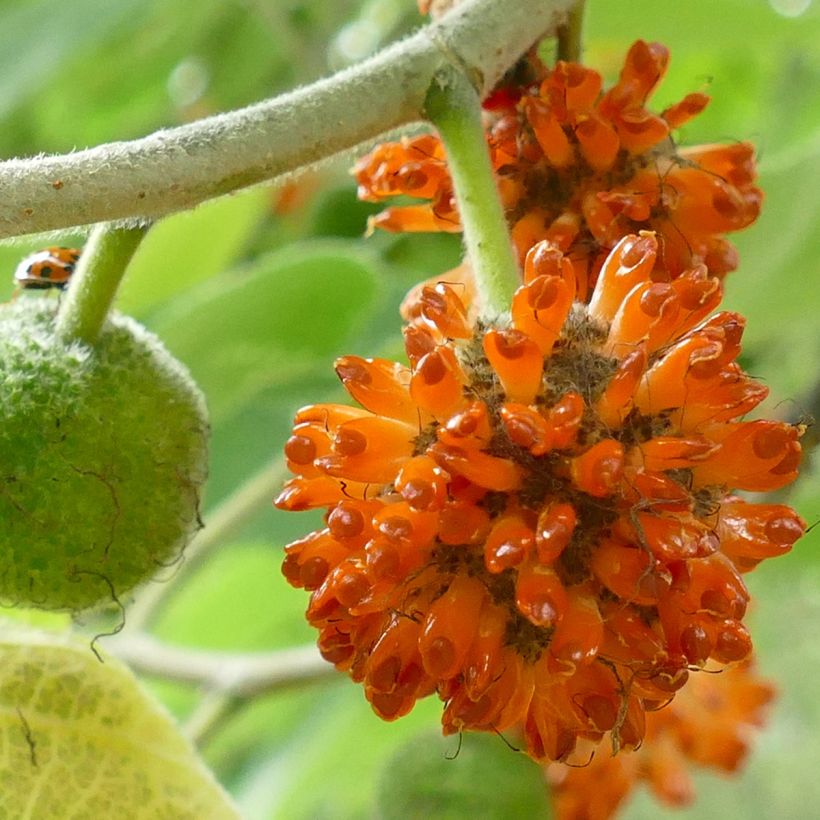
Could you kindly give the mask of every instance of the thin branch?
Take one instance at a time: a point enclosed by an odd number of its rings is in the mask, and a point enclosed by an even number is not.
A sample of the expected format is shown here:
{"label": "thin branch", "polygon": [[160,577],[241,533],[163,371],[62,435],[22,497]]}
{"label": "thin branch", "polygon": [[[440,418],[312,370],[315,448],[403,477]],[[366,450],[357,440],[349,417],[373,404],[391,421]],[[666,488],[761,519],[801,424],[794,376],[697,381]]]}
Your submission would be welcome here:
{"label": "thin branch", "polygon": [[248,653],[223,652],[172,646],[146,634],[127,635],[122,634],[105,642],[105,651],[119,658],[141,674],[199,686],[205,690],[233,698],[250,698],[285,688],[316,681],[336,674],[334,667],[323,659],[314,645],[266,652]]}
{"label": "thin branch", "polygon": [[177,589],[182,578],[191,576],[207,559],[215,548],[229,543],[231,538],[238,534],[246,524],[250,516],[265,508],[269,508],[273,497],[280,489],[287,472],[283,459],[278,458],[246,481],[208,516],[205,527],[198,533],[185,550],[183,559],[172,578],[164,582],[152,581],[138,591],[133,604],[128,608],[127,631],[132,633],[151,625],[158,614],[167,596]]}
{"label": "thin branch", "polygon": [[201,749],[219,732],[221,728],[242,710],[250,702],[246,699],[235,697],[219,692],[207,692],[183,724],[183,731],[193,743]]}
{"label": "thin branch", "polygon": [[562,25],[577,0],[467,0],[439,20],[358,65],[326,79],[265,102],[156,133],[136,141],[112,143],[66,155],[12,160],[0,163],[0,237],[131,218],[152,219],[276,177],[351,148],[382,133],[423,118],[426,95],[434,76],[448,63],[462,69],[481,94],[488,92],[503,74],[536,39]]}

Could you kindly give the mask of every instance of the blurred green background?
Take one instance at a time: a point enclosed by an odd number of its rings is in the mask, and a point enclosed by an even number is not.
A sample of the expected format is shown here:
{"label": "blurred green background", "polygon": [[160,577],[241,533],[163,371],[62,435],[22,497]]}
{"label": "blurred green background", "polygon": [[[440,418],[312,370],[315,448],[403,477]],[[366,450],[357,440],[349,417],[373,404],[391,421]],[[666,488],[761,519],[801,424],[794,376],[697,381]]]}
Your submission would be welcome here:
{"label": "blurred green background", "polygon": [[[331,365],[336,355],[400,355],[398,303],[409,285],[458,263],[459,239],[452,236],[362,236],[370,206],[357,202],[345,159],[308,174],[286,191],[258,188],[165,220],[152,230],[122,291],[119,307],[146,322],[189,367],[208,397],[213,423],[212,465],[204,518],[247,479],[279,456],[294,409],[303,404],[342,397]],[[422,23],[411,0],[0,0],[0,156],[66,151],[130,137],[261,99],[348,65]],[[752,139],[758,147],[766,206],[760,221],[737,239],[742,267],[729,280],[725,305],[748,316],[743,364],[772,388],[765,411],[793,421],[820,413],[820,196],[820,3],[809,0],[689,0],[681,2],[587,0],[586,60],[613,80],[630,43],[638,38],[662,40],[673,52],[670,72],[655,100],[658,109],[696,89],[714,96],[708,110],[679,134],[682,143]],[[371,712],[360,689],[339,674],[323,683],[258,699],[239,711],[204,743],[204,755],[249,818],[362,818],[374,816],[376,794],[389,805],[398,798],[382,770],[403,771],[404,758],[390,759],[404,742],[435,727],[441,706],[430,699],[397,724],[382,724]],[[757,601],[750,617],[763,673],[777,680],[782,695],[741,779],[698,776],[699,802],[676,816],[707,818],[809,818],[820,804],[820,584],[820,540],[816,529],[789,556],[765,565],[747,578]],[[240,534],[176,588],[155,630],[169,642],[208,649],[259,650],[301,645],[314,640],[302,617],[307,598],[280,577],[281,545],[314,527],[315,516],[279,514],[265,502]],[[0,299],[11,295],[11,273],[22,254],[49,243],[82,242],[81,234],[17,239],[0,245]],[[820,520],[817,465],[811,456],[789,497],[810,524]],[[180,685],[154,680],[150,684],[182,721],[195,710],[199,694]],[[497,741],[492,745],[495,777],[530,777],[536,770]],[[534,801],[496,814],[467,803],[425,817],[523,817],[538,811]],[[643,793],[623,813],[632,820],[666,815]],[[416,740],[440,769],[469,763],[442,761],[440,744]]]}

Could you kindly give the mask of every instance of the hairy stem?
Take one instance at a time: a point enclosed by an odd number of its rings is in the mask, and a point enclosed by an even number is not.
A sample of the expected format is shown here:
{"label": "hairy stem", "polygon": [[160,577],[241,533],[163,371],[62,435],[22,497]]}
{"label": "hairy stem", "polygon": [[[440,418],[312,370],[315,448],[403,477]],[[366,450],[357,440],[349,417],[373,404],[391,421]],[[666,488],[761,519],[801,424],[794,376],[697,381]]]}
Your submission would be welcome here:
{"label": "hairy stem", "polygon": [[582,42],[583,20],[585,0],[579,0],[569,15],[566,22],[557,28],[557,59],[569,62],[580,62],[582,55]]}
{"label": "hairy stem", "polygon": [[155,218],[293,171],[374,138],[384,132],[423,118],[426,96],[433,78],[445,65],[459,65],[483,94],[489,91],[508,68],[535,40],[560,26],[577,0],[466,0],[449,13],[408,38],[353,67],[321,81],[256,105],[159,132],[135,141],[112,143],[65,155],[10,160],[0,164],[0,186],[5,194],[0,202],[0,237],[128,218]]}
{"label": "hairy stem", "polygon": [[448,167],[454,186],[467,252],[484,312],[489,315],[497,315],[509,310],[513,293],[521,280],[506,221],[499,197],[481,120],[480,100],[476,91],[466,75],[456,67],[448,66],[439,72],[428,94],[426,112],[438,130],[446,150]]}
{"label": "hairy stem", "polygon": [[238,698],[249,698],[280,689],[336,675],[334,667],[323,659],[314,645],[263,652],[243,653],[215,651],[174,646],[144,634],[130,635],[122,634],[106,641],[105,651],[128,663],[134,670],[146,675],[196,685],[210,692]]}
{"label": "hairy stem", "polygon": [[57,332],[65,341],[78,340],[93,345],[97,339],[101,328],[111,307],[121,280],[132,257],[148,228],[144,226],[122,228],[103,223],[95,228],[83,250],[66,296],[61,305],[57,321]]}

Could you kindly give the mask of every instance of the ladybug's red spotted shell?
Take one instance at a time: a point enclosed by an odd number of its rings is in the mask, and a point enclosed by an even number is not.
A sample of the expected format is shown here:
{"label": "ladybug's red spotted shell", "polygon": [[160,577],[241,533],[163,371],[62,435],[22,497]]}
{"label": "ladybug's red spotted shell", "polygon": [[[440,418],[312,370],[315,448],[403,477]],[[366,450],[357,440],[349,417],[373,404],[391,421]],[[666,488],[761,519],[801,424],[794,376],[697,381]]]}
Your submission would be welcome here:
{"label": "ladybug's red spotted shell", "polygon": [[14,278],[15,284],[24,289],[36,289],[65,288],[74,270],[80,254],[78,249],[60,246],[51,246],[26,256],[15,269]]}

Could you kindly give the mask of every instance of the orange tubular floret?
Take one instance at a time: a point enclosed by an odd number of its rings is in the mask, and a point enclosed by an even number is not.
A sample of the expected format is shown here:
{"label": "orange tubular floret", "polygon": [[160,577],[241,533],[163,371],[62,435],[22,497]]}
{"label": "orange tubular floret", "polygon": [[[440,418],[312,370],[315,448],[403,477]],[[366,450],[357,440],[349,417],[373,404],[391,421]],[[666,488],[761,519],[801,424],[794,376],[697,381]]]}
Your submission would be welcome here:
{"label": "orange tubular floret", "polygon": [[737,142],[728,144],[710,144],[694,146],[682,149],[680,153],[683,158],[698,165],[706,171],[716,175],[734,185],[743,188],[752,184],[756,178],[755,157],[755,147],[749,142]]}
{"label": "orange tubular floret", "polygon": [[408,713],[415,703],[417,691],[425,678],[418,649],[420,626],[411,619],[395,614],[371,650],[367,663],[364,681],[366,695],[376,713],[385,720],[393,720]]}
{"label": "orange tubular floret", "polygon": [[438,427],[436,432],[439,440],[443,445],[467,449],[482,449],[488,446],[493,433],[486,404],[481,401],[473,401],[460,412],[452,416],[445,425]]}
{"label": "orange tubular floret", "polygon": [[691,493],[677,481],[662,472],[652,472],[641,469],[630,475],[628,480],[634,492],[626,492],[624,498],[637,504],[643,501],[651,502],[650,508],[654,511],[684,512],[691,511],[693,504]]}
{"label": "orange tubular floret", "polygon": [[438,514],[434,511],[419,511],[415,510],[403,501],[384,505],[373,517],[372,525],[382,536],[405,550],[411,550],[427,547],[433,542],[437,531]]}
{"label": "orange tubular floret", "polygon": [[475,636],[466,656],[464,664],[464,683],[466,694],[471,700],[476,701],[481,698],[493,683],[498,674],[504,646],[504,639],[508,618],[506,611],[501,607],[495,604],[486,596],[483,603]]}
{"label": "orange tubular floret", "polygon": [[696,486],[723,483],[742,490],[761,492],[777,489],[792,481],[796,476],[801,454],[799,440],[800,428],[781,422],[760,420],[709,427],[709,435],[713,437],[720,436],[720,446],[710,457],[692,469]]}
{"label": "orange tubular floret", "polygon": [[621,147],[633,154],[642,153],[668,137],[670,129],[665,120],[643,109],[623,111],[614,121]]}
{"label": "orange tubular floret", "polygon": [[738,230],[752,223],[758,215],[760,203],[757,193],[746,193],[713,174],[705,172],[699,168],[680,168],[673,173],[673,183],[681,195],[677,202],[675,212],[676,218],[690,230],[700,233],[721,233]]}
{"label": "orange tubular floret", "polygon": [[423,287],[420,298],[420,314],[431,326],[435,328],[446,338],[453,338],[466,339],[472,337],[473,331],[467,320],[466,310],[461,300],[452,287],[440,281],[433,287]]}
{"label": "orange tubular floret", "polygon": [[710,101],[709,96],[700,92],[694,92],[689,94],[679,102],[667,108],[661,113],[661,117],[666,121],[670,129],[677,129],[698,115],[703,111]]}
{"label": "orange tubular floret", "polygon": [[634,448],[631,454],[637,465],[649,472],[660,472],[666,470],[692,467],[697,464],[702,462],[718,451],[718,446],[710,440],[702,436],[679,437],[671,436],[658,436]]}
{"label": "orange tubular floret", "polygon": [[327,474],[338,478],[381,484],[390,483],[400,467],[412,454],[413,440],[417,434],[417,429],[401,422],[383,417],[374,416],[346,422],[338,428],[334,437],[331,454],[316,459],[315,465]]}
{"label": "orange tubular floret", "polygon": [[355,356],[345,356],[336,360],[335,367],[336,372],[349,394],[369,411],[375,414],[413,423],[419,422],[418,411],[409,394],[410,371],[400,364],[382,359],[365,359]]}
{"label": "orange tubular floret", "polygon": [[329,432],[334,432],[343,423],[356,419],[371,417],[370,413],[366,410],[348,405],[330,404],[318,404],[306,406],[298,410],[294,419],[294,426],[314,422],[316,427],[320,427]]}
{"label": "orange tubular floret", "polygon": [[481,487],[495,491],[508,492],[518,488],[523,478],[523,470],[510,459],[499,458],[479,451],[450,446],[437,442],[429,448],[428,453],[445,469],[452,473],[463,476]]}
{"label": "orange tubular floret", "polygon": [[461,502],[448,502],[439,514],[438,538],[442,543],[452,545],[459,545],[463,544],[474,545],[481,543],[489,531],[491,524],[489,515],[486,510],[471,503]]}
{"label": "orange tubular floret", "polygon": [[718,377],[710,382],[708,391],[704,391],[698,402],[688,402],[686,406],[670,417],[680,426],[682,432],[697,431],[704,429],[711,422],[730,421],[739,418],[749,412],[767,397],[769,392],[767,387],[746,376],[738,367],[733,365],[720,373]]}
{"label": "orange tubular floret", "polygon": [[313,421],[294,425],[292,433],[285,445],[284,449],[287,465],[291,472],[307,477],[315,477],[321,475],[321,471],[313,464],[316,459],[329,453],[331,446],[331,436],[328,430]]}
{"label": "orange tubular floret", "polygon": [[562,116],[566,117],[568,111],[586,111],[592,107],[600,95],[602,83],[601,75],[597,72],[578,64],[559,60],[550,75],[541,85],[540,92],[541,96],[551,101],[554,106],[563,106],[563,112]]}
{"label": "orange tubular floret", "polygon": [[700,392],[709,388],[721,368],[724,352],[724,345],[714,334],[698,333],[678,341],[665,355],[649,368],[635,393],[635,405],[645,414],[654,415],[666,410],[682,407],[699,396]]}
{"label": "orange tubular floret", "polygon": [[437,511],[443,508],[447,497],[447,486],[449,477],[429,456],[417,456],[412,458],[401,467],[395,482],[395,488],[412,509],[420,511]]}
{"label": "orange tubular floret", "polygon": [[795,542],[805,532],[806,523],[793,509],[782,505],[768,504],[752,504],[736,498],[722,503],[717,528],[722,552],[731,558],[740,571],[750,571],[762,560],[787,553]]}
{"label": "orange tubular floret", "polygon": [[[379,213],[368,218],[367,229],[371,234],[376,228],[394,233],[403,232],[436,232],[442,229],[429,204],[402,206],[390,207]],[[460,224],[452,228],[453,233],[460,230]]]}
{"label": "orange tubular floret", "polygon": [[715,310],[721,301],[723,293],[722,286],[718,278],[710,275],[706,265],[700,265],[684,272],[676,279],[671,284],[679,299],[681,307],[679,321],[670,332],[669,338],[659,340],[661,344],[670,342],[676,337],[690,330],[707,316]]}
{"label": "orange tubular floret", "polygon": [[514,328],[523,333],[537,344],[544,356],[549,355],[559,336],[574,299],[575,291],[570,289],[563,280],[550,276],[538,276],[529,283],[518,288],[513,296],[512,307],[512,319]]}
{"label": "orange tubular floret", "polygon": [[687,514],[679,516],[663,516],[647,512],[637,512],[628,519],[620,519],[614,530],[615,534],[651,550],[656,558],[666,564],[677,561],[703,557],[714,552],[718,546],[718,540],[708,527]]}
{"label": "orange tubular floret", "polygon": [[543,369],[543,355],[538,345],[523,333],[517,330],[501,330],[491,329],[483,337],[483,348],[488,359],[501,383],[508,401],[527,404],[532,402],[540,388]]}
{"label": "orange tubular floret", "polygon": [[535,541],[535,533],[518,515],[503,515],[495,520],[484,545],[484,562],[486,567],[491,573],[498,574],[507,569],[518,566],[528,559]]}
{"label": "orange tubular floret", "polygon": [[563,168],[571,164],[575,158],[574,148],[563,130],[559,121],[546,102],[536,97],[527,96],[522,99],[522,107],[540,146],[550,164],[556,168]]}
{"label": "orange tubular floret", "polygon": [[412,365],[415,368],[424,356],[435,351],[437,345],[436,341],[431,332],[427,329],[412,324],[404,327],[403,331],[405,350]]}
{"label": "orange tubular floret", "polygon": [[535,532],[535,537],[538,561],[543,564],[548,565],[557,559],[569,543],[577,523],[577,515],[574,508],[571,504],[563,502],[557,502],[544,508],[539,515]]}
{"label": "orange tubular floret", "polygon": [[608,113],[612,111],[616,112],[625,108],[643,105],[664,76],[669,62],[669,51],[661,43],[648,43],[639,39],[631,46],[624,63],[618,82],[604,97],[599,106],[600,110]]}
{"label": "orange tubular floret", "polygon": [[539,242],[547,239],[547,226],[550,220],[548,213],[538,208],[534,208],[518,220],[511,228],[511,238],[519,259],[519,263],[523,266],[527,255],[531,248]]}
{"label": "orange tubular floret", "polygon": [[[569,252],[570,248],[580,232],[582,227],[582,221],[580,215],[569,211],[565,211],[550,223],[544,239],[561,250],[565,254]],[[571,264],[577,273],[577,265],[587,263],[577,260]],[[579,287],[579,297],[580,301],[586,301],[585,296],[581,295]]]}
{"label": "orange tubular floret", "polygon": [[586,407],[583,399],[579,393],[572,391],[567,393],[545,413],[549,432],[549,438],[552,448],[559,449],[565,449],[575,442],[583,417]]}
{"label": "orange tubular floret", "polygon": [[564,760],[571,754],[575,747],[577,739],[577,731],[562,724],[550,708],[551,700],[548,694],[542,697],[537,694],[533,697],[524,728],[525,739],[528,754],[536,760]]}
{"label": "orange tubular floret", "polygon": [[639,342],[646,342],[647,352],[651,353],[667,341],[672,335],[670,328],[676,324],[681,309],[679,297],[670,283],[645,282],[635,286],[626,297],[612,320],[609,335],[605,349],[607,353],[621,359],[630,353]]}
{"label": "orange tubular floret", "polygon": [[467,403],[462,393],[466,378],[451,347],[439,346],[420,359],[414,368],[410,386],[410,394],[415,402],[438,419],[446,419]]}
{"label": "orange tubular floret", "polygon": [[591,168],[598,172],[608,171],[614,163],[622,144],[615,129],[603,118],[591,112],[579,119],[574,131],[575,135],[578,140],[582,155]]}
{"label": "orange tubular floret", "polygon": [[373,532],[371,517],[384,509],[384,505],[379,501],[366,502],[354,499],[345,498],[330,509],[326,517],[328,529],[335,539],[351,550],[361,548]]}
{"label": "orange tubular floret", "polygon": [[645,371],[647,359],[646,349],[642,344],[623,357],[609,383],[594,407],[595,411],[603,423],[611,429],[620,428],[624,420],[632,408],[635,389]]}
{"label": "orange tubular floret", "polygon": [[572,675],[579,666],[589,664],[596,658],[604,638],[604,627],[596,596],[587,588],[576,586],[567,590],[567,608],[563,618],[556,628],[549,646],[549,659],[548,664],[553,671],[561,674]]}
{"label": "orange tubular floret", "polygon": [[526,449],[535,456],[545,455],[553,446],[552,428],[543,415],[531,407],[521,404],[507,402],[500,407],[500,417],[505,431],[512,442]]}
{"label": "orange tubular floret", "polygon": [[627,294],[635,285],[648,281],[657,256],[657,241],[652,233],[643,233],[639,236],[629,235],[620,240],[608,257],[600,273],[588,307],[590,316],[604,322],[611,321]]}
{"label": "orange tubular floret", "polygon": [[527,253],[524,265],[524,283],[528,284],[540,276],[557,277],[564,281],[570,291],[574,291],[576,286],[573,264],[560,247],[548,240],[542,240],[535,244]]}
{"label": "orange tubular floret", "polygon": [[321,586],[330,571],[350,555],[348,549],[333,538],[327,529],[314,532],[304,538],[288,545],[283,566],[284,573],[292,585],[310,590],[314,590]]}
{"label": "orange tubular floret", "polygon": [[621,443],[613,439],[604,439],[579,456],[570,460],[570,476],[574,485],[581,491],[598,498],[609,496],[616,490],[623,474],[624,462],[624,449]]}
{"label": "orange tubular floret", "polygon": [[567,606],[567,593],[555,570],[535,562],[527,562],[519,568],[516,583],[516,605],[521,614],[536,626],[545,627],[555,626],[562,619]]}
{"label": "orange tubular floret", "polygon": [[644,550],[606,537],[601,542],[592,557],[591,568],[596,577],[615,594],[627,601],[641,605],[655,605],[669,588],[673,579],[668,571],[664,568]]}
{"label": "orange tubular floret", "polygon": [[467,576],[458,575],[453,580],[446,592],[432,604],[423,623],[419,643],[419,649],[426,672],[433,678],[444,679],[453,677],[459,673],[478,627],[479,614],[487,595],[486,589],[478,580]]}
{"label": "orange tubular floret", "polygon": [[504,669],[495,694],[496,709],[488,715],[482,727],[487,730],[505,731],[523,720],[532,698],[534,687],[534,671],[533,666],[524,662],[514,650],[507,648],[504,653]]}

